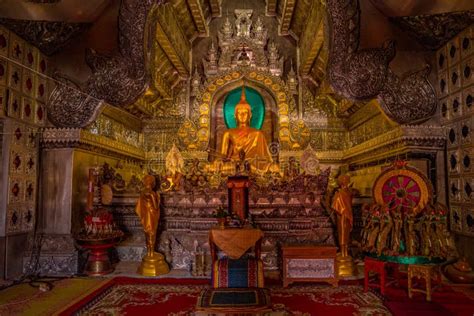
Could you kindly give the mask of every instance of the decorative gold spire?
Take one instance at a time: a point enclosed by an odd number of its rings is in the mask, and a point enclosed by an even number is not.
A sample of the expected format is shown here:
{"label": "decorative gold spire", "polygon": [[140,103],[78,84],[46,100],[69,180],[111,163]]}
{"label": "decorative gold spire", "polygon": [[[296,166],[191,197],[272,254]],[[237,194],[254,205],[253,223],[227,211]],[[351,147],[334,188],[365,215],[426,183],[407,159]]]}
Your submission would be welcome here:
{"label": "decorative gold spire", "polygon": [[242,87],[241,93],[241,97],[239,103],[247,103],[246,99],[245,90],[245,84],[243,84]]}
{"label": "decorative gold spire", "polygon": [[236,110],[238,106],[239,107],[244,107],[251,111],[251,109],[250,105],[247,101],[246,99],[245,86],[245,82],[242,86],[241,96],[240,100],[236,106]]}

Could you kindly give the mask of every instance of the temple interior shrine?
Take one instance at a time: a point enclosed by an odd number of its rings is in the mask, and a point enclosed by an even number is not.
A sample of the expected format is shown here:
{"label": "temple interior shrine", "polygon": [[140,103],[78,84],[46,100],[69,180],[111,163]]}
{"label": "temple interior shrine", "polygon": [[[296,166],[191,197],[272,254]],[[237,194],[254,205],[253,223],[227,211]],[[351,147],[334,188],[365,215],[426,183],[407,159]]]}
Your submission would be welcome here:
{"label": "temple interior shrine", "polygon": [[259,315],[263,316],[310,315],[474,315],[474,47],[474,1],[465,0],[1,0],[0,13],[0,315]]}

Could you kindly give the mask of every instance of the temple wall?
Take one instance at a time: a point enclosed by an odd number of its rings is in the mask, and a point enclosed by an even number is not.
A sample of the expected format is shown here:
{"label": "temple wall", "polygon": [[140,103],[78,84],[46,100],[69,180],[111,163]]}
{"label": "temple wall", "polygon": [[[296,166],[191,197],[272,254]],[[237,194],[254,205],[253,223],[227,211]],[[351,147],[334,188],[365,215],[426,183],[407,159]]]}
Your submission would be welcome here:
{"label": "temple wall", "polygon": [[[120,175],[112,185],[118,190],[124,190],[125,183],[129,183],[132,176],[141,177],[143,164],[144,153],[140,148],[129,145],[137,137],[135,145],[143,145],[143,139],[140,133],[135,133],[134,129],[110,118],[110,112],[104,111],[98,121],[107,122],[106,128],[100,124],[94,124],[85,130],[73,129],[47,129],[42,138],[42,157],[41,190],[40,219],[38,229],[40,234],[29,240],[26,253],[23,261],[24,270],[33,269],[28,258],[37,256],[38,264],[37,268],[42,275],[70,275],[82,271],[81,267],[84,262],[84,254],[75,245],[73,236],[81,230],[85,213],[87,194],[89,169],[94,167],[98,170],[106,164],[119,171]],[[100,192],[96,193],[95,204],[100,205]],[[36,247],[41,247],[41,254],[35,254]]]}
{"label": "temple wall", "polygon": [[438,116],[442,125],[446,128],[447,142],[447,189],[449,199],[451,230],[455,232],[457,236],[457,244],[461,255],[467,256],[471,264],[474,264],[474,256],[471,250],[474,234],[474,170],[472,166],[474,159],[474,139],[472,130],[474,126],[474,77],[473,73],[474,67],[474,43],[472,39],[474,28],[471,26],[465,30],[437,51],[436,58],[437,69],[438,73],[436,87],[439,99]]}
{"label": "temple wall", "polygon": [[40,127],[45,125],[46,117],[45,102],[49,89],[47,77],[50,71],[50,61],[34,47],[3,27],[0,27],[0,37],[2,44],[0,52],[0,128],[2,149],[0,153],[0,161],[1,165],[0,178],[0,255],[2,259],[0,265],[0,275],[4,278],[14,278],[20,276],[22,272],[23,250],[29,236],[34,233],[37,218],[38,184],[38,161],[39,148],[38,144]]}

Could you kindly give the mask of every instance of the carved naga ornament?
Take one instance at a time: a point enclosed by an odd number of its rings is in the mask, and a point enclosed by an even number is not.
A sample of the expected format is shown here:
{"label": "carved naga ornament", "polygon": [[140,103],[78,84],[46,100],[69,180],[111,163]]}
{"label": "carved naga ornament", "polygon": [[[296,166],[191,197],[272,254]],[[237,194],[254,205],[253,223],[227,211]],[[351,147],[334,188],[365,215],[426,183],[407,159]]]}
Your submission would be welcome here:
{"label": "carved naga ornament", "polygon": [[330,82],[333,88],[344,97],[354,100],[361,101],[377,97],[383,110],[391,119],[400,124],[419,123],[429,119],[434,113],[436,109],[436,96],[433,88],[427,78],[430,69],[428,67],[400,78],[389,68],[389,63],[395,56],[395,46],[393,41],[388,41],[380,48],[365,49],[359,50],[360,15],[359,0],[327,0],[328,19],[330,40],[329,51],[328,73]]}
{"label": "carved naga ornament", "polygon": [[69,80],[61,80],[65,84],[58,84],[52,92],[48,101],[48,116],[52,123],[59,127],[67,127],[82,128],[93,122],[100,111],[103,101],[119,106],[133,103],[146,89],[149,79],[146,68],[144,40],[146,19],[153,3],[158,4],[162,1],[144,0],[122,0],[119,15],[119,51],[113,56],[104,56],[96,54],[93,50],[88,50],[86,54],[86,61],[93,73],[82,87],[80,88]]}

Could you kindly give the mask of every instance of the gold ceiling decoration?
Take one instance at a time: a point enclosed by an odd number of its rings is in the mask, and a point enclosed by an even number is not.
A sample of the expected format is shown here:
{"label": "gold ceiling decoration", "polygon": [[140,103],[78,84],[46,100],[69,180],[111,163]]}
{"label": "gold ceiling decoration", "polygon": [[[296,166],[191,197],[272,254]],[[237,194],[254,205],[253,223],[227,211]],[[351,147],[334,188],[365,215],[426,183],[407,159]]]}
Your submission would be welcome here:
{"label": "gold ceiling decoration", "polygon": [[286,0],[283,5],[283,9],[281,13],[281,16],[279,28],[279,33],[283,35],[288,34],[295,7],[297,1],[295,0]]}

